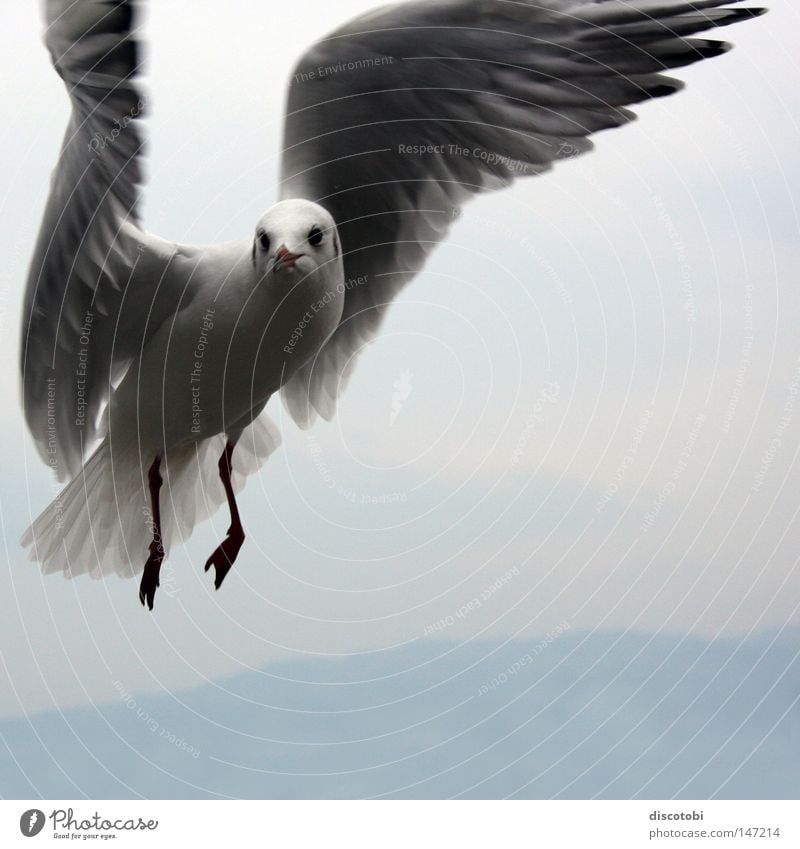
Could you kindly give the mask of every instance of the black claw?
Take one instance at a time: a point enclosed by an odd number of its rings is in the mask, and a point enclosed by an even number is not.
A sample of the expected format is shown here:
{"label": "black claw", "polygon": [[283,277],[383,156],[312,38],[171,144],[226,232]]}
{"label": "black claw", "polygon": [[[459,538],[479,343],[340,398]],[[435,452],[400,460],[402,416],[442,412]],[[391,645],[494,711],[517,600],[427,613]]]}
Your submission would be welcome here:
{"label": "black claw", "polygon": [[223,582],[225,577],[230,569],[230,565],[225,565],[218,568],[215,579],[215,590],[219,590]]}
{"label": "black claw", "polygon": [[139,599],[142,605],[147,607],[153,611],[155,593],[160,584],[159,579],[160,569],[164,556],[163,549],[158,545],[154,543],[151,546],[151,552],[145,565],[139,591]]}
{"label": "black claw", "polygon": [[218,590],[234,563],[244,540],[244,533],[230,532],[225,540],[218,546],[206,562],[205,567],[206,573],[213,564],[216,572],[215,580],[215,589]]}
{"label": "black claw", "polygon": [[147,606],[149,610],[153,611],[154,593],[149,589],[145,590],[145,588],[141,586],[139,593],[139,599],[142,606]]}
{"label": "black claw", "polygon": [[151,584],[145,584],[145,580],[143,578],[139,591],[139,599],[142,606],[147,606],[152,612],[154,603],[155,589]]}

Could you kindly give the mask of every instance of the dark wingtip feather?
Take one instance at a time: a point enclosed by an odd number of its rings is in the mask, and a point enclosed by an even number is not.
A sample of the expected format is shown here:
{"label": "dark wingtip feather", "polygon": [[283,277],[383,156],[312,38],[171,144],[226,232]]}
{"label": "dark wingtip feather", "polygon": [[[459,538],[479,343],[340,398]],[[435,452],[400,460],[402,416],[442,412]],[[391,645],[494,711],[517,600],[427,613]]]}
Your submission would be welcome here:
{"label": "dark wingtip feather", "polygon": [[660,82],[652,87],[647,89],[647,93],[650,98],[658,98],[671,95],[683,89],[685,85],[682,81],[676,80],[671,80],[668,82]]}
{"label": "dark wingtip feather", "polygon": [[[728,13],[725,18],[712,25],[721,26],[725,26],[736,23],[741,21],[758,17],[764,14],[768,11],[768,7],[746,7],[742,8],[730,9],[724,8],[719,11],[724,11]],[[731,3],[731,0],[726,1]]]}
{"label": "dark wingtip feather", "polygon": [[768,7],[752,7],[736,10],[741,13],[743,17],[748,17],[748,16],[753,18],[761,16],[769,11]]}
{"label": "dark wingtip feather", "polygon": [[729,42],[725,41],[698,39],[687,39],[687,44],[691,46],[696,53],[699,59],[714,58],[730,51],[734,46]]}

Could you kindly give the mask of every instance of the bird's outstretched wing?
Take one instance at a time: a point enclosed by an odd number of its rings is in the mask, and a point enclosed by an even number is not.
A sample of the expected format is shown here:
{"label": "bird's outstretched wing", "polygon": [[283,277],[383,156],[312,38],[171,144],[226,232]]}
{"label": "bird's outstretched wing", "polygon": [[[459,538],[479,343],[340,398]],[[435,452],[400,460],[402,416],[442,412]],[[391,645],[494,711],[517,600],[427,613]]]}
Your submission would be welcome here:
{"label": "bird's outstretched wing", "polygon": [[730,7],[739,0],[563,0],[427,0],[390,5],[355,20],[309,49],[290,79],[282,169],[282,197],[305,197],[326,206],[338,223],[345,260],[347,293],[341,324],[314,362],[301,369],[284,387],[284,398],[293,417],[304,426],[318,413],[329,419],[360,348],[374,335],[392,298],[419,271],[464,202],[475,193],[507,186],[518,176],[541,174],[559,159],[569,159],[591,148],[590,134],[627,123],[635,116],[627,106],[675,92],[682,84],[661,72],[725,52],[726,43],[690,37],[696,33],[756,16],[763,9]]}
{"label": "bird's outstretched wing", "polygon": [[51,186],[28,277],[23,316],[21,360],[25,417],[41,454],[62,480],[75,474],[94,440],[98,418],[111,390],[112,381],[138,351],[149,326],[153,330],[175,309],[177,293],[164,291],[163,281],[175,247],[139,230],[136,207],[141,175],[142,138],[139,123],[147,101],[136,84],[141,50],[135,34],[135,4],[126,0],[47,0],[45,43],[70,96],[72,110]]}

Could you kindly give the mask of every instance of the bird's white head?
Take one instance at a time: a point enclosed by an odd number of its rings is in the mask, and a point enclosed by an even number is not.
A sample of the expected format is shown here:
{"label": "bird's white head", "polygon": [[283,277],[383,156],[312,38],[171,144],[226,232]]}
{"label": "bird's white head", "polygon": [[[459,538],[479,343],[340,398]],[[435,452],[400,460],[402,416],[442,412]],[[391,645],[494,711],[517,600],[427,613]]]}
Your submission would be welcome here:
{"label": "bird's white head", "polygon": [[344,279],[341,246],[335,222],[330,214],[322,206],[306,200],[293,199],[279,202],[267,211],[259,220],[256,227],[252,251],[253,264],[258,273],[259,279],[267,278],[278,279],[294,282],[319,271],[328,279]]}

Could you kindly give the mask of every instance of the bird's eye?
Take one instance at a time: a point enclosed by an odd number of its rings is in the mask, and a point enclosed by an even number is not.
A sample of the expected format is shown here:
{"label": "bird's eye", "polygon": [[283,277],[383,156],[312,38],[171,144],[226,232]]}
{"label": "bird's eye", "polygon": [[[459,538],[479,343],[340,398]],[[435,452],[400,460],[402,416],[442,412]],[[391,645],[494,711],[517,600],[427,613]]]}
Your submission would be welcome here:
{"label": "bird's eye", "polygon": [[309,232],[308,241],[311,246],[318,247],[322,243],[324,235],[322,231],[319,228],[315,227]]}
{"label": "bird's eye", "polygon": [[270,240],[268,235],[264,231],[260,231],[257,235],[259,243],[261,248],[264,252],[268,252],[270,248]]}

